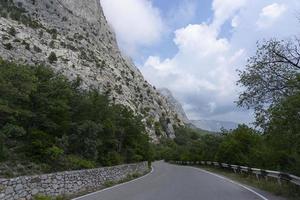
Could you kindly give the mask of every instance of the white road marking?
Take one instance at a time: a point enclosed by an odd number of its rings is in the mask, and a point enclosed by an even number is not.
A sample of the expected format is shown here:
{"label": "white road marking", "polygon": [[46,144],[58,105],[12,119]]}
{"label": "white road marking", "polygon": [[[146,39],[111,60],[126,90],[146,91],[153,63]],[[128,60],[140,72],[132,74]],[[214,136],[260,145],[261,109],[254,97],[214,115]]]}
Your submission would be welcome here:
{"label": "white road marking", "polygon": [[71,199],[73,200],[78,200],[83,198],[86,197],[96,194],[109,190],[113,189],[115,188],[129,183],[136,182],[136,181],[146,177],[154,172],[154,168],[152,167],[151,166],[151,171],[148,173],[136,179],[134,179],[130,181],[118,184],[111,187],[106,188],[102,190],[97,191],[92,193],[90,193],[86,195],[81,196],[76,198]]}
{"label": "white road marking", "polygon": [[235,184],[253,193],[258,196],[262,199],[265,200],[270,200],[252,189],[247,187],[247,186],[241,184],[230,179],[225,177],[211,172],[195,167],[190,166],[186,166],[186,167],[190,167],[191,168],[196,169],[202,172],[215,176],[219,178],[227,181],[233,184]]}

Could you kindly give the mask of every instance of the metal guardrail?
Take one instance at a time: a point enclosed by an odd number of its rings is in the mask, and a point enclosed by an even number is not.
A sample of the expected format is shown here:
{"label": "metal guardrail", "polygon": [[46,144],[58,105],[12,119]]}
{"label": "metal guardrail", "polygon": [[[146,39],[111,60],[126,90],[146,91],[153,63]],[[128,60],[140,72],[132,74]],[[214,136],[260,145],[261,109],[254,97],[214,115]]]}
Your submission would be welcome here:
{"label": "metal guardrail", "polygon": [[225,163],[214,162],[208,161],[173,161],[177,164],[186,165],[195,165],[193,164],[201,165],[206,165],[218,167],[226,169],[230,169],[234,171],[234,173],[244,173],[256,175],[257,179],[264,178],[266,179],[271,178],[277,179],[278,183],[281,184],[281,181],[286,181],[296,185],[300,186],[300,177],[290,174],[277,171],[259,169],[257,168],[252,168],[245,166],[233,165]]}

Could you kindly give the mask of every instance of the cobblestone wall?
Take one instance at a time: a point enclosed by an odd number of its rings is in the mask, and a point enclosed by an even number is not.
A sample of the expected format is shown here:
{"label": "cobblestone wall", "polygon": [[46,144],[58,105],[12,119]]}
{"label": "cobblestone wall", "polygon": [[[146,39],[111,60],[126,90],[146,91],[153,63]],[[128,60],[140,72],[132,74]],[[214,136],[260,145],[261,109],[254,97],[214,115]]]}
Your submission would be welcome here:
{"label": "cobblestone wall", "polygon": [[66,194],[68,195],[73,194],[79,193],[87,190],[91,190],[103,187],[105,182],[110,181],[118,181],[125,178],[127,175],[135,173],[144,173],[148,170],[147,162],[141,162],[143,163],[121,165],[112,167],[99,168],[95,169],[74,171],[70,171],[48,174],[32,176],[26,176],[18,177],[10,179],[0,179],[0,200],[26,200],[31,199],[34,195],[39,194],[54,196]]}

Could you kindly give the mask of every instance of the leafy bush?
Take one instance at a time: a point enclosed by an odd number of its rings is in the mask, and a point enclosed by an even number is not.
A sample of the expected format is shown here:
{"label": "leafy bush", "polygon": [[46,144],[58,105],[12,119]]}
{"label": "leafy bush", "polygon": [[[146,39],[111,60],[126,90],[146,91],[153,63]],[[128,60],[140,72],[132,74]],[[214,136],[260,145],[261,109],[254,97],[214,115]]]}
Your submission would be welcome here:
{"label": "leafy bush", "polygon": [[67,166],[68,164],[71,169],[86,169],[95,168],[95,162],[90,161],[79,157],[74,155],[69,155],[67,158]]}
{"label": "leafy bush", "polygon": [[34,196],[33,200],[52,200],[52,198],[48,196],[41,195],[37,195],[35,196]]}
{"label": "leafy bush", "polygon": [[51,63],[53,63],[57,61],[58,60],[56,54],[53,52],[52,51],[48,57],[48,61]]}
{"label": "leafy bush", "polygon": [[4,44],[3,44],[5,48],[5,49],[10,50],[14,49],[13,48],[12,44],[10,43],[6,43]]}
{"label": "leafy bush", "polygon": [[42,49],[41,49],[37,46],[35,44],[33,48],[35,52],[40,53],[42,52]]}
{"label": "leafy bush", "polygon": [[33,200],[65,200],[68,199],[63,196],[59,196],[53,197],[42,195],[37,195],[33,197]]}
{"label": "leafy bush", "polygon": [[52,146],[52,147],[46,149],[46,153],[47,157],[49,157],[51,161],[54,161],[59,160],[60,157],[64,154],[64,150],[56,146]]}
{"label": "leafy bush", "polygon": [[13,36],[17,35],[16,34],[16,31],[14,27],[10,27],[8,31],[9,34]]}

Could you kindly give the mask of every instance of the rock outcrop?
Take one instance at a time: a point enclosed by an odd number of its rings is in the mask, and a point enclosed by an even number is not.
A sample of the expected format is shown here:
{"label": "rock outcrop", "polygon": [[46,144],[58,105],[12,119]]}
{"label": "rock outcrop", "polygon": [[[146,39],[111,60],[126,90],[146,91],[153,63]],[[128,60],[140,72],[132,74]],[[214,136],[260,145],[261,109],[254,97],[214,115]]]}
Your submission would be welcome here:
{"label": "rock outcrop", "polygon": [[137,114],[142,115],[147,131],[153,140],[157,141],[159,137],[156,133],[155,128],[155,123],[163,121],[168,123],[165,125],[161,125],[162,135],[174,137],[174,133],[173,126],[183,125],[184,120],[170,104],[167,99],[161,96],[160,93],[145,80],[140,72],[129,59],[125,59],[118,47],[114,33],[108,24],[103,13],[99,0],[10,0],[1,3],[0,32],[0,36],[2,39],[0,43],[0,54],[3,59],[33,65],[37,65],[41,64],[48,65],[58,72],[62,73],[72,80],[79,78],[82,80],[82,88],[87,89],[92,87],[109,96],[112,102],[124,105],[131,109]]}
{"label": "rock outcrop", "polygon": [[175,98],[170,90],[166,88],[163,88],[159,89],[159,91],[164,97],[168,103],[172,106],[172,109],[176,111],[180,119],[182,119],[185,124],[189,124],[190,123],[188,118],[180,102]]}

